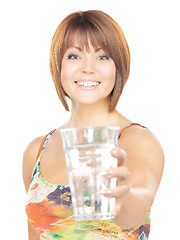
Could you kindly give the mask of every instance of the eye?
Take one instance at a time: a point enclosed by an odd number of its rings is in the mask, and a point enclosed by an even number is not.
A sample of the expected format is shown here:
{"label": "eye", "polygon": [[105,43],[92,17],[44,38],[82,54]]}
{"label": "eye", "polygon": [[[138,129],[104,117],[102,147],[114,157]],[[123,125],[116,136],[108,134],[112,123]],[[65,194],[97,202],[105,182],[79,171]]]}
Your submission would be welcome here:
{"label": "eye", "polygon": [[69,54],[68,57],[68,59],[74,60],[75,59],[79,59],[79,56],[75,54]]}
{"label": "eye", "polygon": [[100,60],[109,60],[111,58],[107,55],[102,55],[97,58]]}

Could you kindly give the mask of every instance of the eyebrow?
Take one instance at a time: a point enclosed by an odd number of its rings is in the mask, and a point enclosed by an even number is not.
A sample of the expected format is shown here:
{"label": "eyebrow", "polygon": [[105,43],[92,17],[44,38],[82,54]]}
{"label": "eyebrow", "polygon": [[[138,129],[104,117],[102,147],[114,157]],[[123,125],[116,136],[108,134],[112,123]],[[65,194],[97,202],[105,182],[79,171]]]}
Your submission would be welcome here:
{"label": "eyebrow", "polygon": [[[75,46],[73,47],[82,52],[82,48]],[[101,50],[102,48],[101,47],[96,49],[95,48],[95,52],[97,52]]]}

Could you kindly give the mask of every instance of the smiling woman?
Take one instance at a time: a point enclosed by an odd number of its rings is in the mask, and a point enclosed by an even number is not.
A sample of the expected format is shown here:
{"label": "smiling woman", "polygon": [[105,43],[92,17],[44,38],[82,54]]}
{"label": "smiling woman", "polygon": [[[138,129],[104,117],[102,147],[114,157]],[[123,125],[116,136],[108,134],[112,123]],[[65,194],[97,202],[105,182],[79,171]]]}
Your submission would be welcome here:
{"label": "smiling woman", "polygon": [[[150,230],[150,210],[160,183],[163,170],[164,160],[163,151],[160,144],[154,135],[145,127],[128,119],[118,112],[115,108],[128,78],[130,70],[130,55],[128,45],[122,30],[118,24],[104,12],[91,10],[83,12],[75,12],[66,17],[59,25],[52,39],[50,53],[50,69],[57,93],[65,109],[70,111],[65,98],[68,97],[71,101],[71,115],[69,121],[59,128],[51,130],[48,134],[37,138],[30,143],[24,153],[23,166],[23,178],[27,192],[26,211],[29,221],[29,240],[50,239],[88,240],[95,239],[118,239],[122,240],[137,239],[148,239]],[[113,149],[111,155],[117,159],[118,164],[117,168],[111,168],[101,173],[106,178],[117,178],[117,186],[113,189],[108,189],[101,193],[108,198],[115,198],[114,219],[108,220],[97,220],[76,222],[74,218],[71,195],[63,146],[59,130],[63,128],[73,128],[87,126],[95,127],[114,126],[120,127],[118,138],[118,147]]]}

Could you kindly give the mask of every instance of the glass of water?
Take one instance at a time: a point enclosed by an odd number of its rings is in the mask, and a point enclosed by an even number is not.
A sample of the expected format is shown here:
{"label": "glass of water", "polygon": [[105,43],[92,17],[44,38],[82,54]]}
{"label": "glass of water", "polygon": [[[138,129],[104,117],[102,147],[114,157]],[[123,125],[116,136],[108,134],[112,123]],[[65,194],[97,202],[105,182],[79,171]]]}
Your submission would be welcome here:
{"label": "glass of water", "polygon": [[110,151],[118,145],[118,133],[121,128],[114,126],[108,126],[106,127],[94,127],[72,128],[68,128],[60,129],[61,137],[62,135],[63,146],[65,153],[72,199],[75,220],[83,221],[96,219],[103,220],[111,219],[114,217],[112,213],[115,206],[115,198],[108,198],[101,194],[99,194],[109,188],[116,188],[116,178],[106,179],[101,173],[107,169],[117,167],[117,159],[111,156]]}

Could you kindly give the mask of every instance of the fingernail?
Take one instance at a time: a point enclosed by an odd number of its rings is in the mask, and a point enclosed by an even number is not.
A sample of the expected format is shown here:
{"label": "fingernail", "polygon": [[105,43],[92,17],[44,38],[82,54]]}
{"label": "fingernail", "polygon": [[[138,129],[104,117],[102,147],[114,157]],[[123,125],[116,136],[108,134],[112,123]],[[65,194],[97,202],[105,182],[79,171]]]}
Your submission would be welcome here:
{"label": "fingernail", "polygon": [[100,172],[100,176],[111,175],[113,173],[110,169],[110,171],[104,171]]}
{"label": "fingernail", "polygon": [[107,190],[106,192],[107,194],[111,194],[113,192],[111,190]]}
{"label": "fingernail", "polygon": [[113,192],[110,190],[102,190],[101,189],[100,194],[111,194]]}
{"label": "fingernail", "polygon": [[116,154],[117,153],[117,149],[116,151],[115,149],[111,151],[111,154]]}
{"label": "fingernail", "polygon": [[98,174],[101,176],[103,176],[108,174],[107,171],[103,171]]}
{"label": "fingernail", "polygon": [[100,193],[101,194],[105,194],[107,192],[105,190],[101,190]]}

